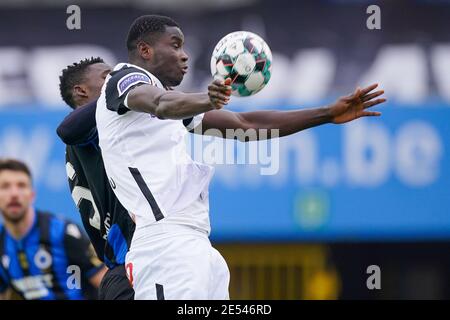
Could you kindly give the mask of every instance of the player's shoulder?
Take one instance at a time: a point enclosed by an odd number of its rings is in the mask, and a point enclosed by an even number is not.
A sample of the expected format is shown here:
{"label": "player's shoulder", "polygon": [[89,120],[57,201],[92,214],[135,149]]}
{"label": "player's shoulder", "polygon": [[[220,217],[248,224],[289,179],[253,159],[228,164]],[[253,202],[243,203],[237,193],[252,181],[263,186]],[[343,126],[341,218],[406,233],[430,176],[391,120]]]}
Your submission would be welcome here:
{"label": "player's shoulder", "polygon": [[[161,88],[164,88],[159,80],[152,74],[146,70],[138,66],[127,63],[120,63],[113,68],[106,81],[104,93],[104,98],[101,99],[106,108],[100,108],[100,110],[109,110],[115,112],[119,115],[122,115],[130,111],[126,103],[128,93],[136,87],[142,85],[150,85]],[[102,119],[101,117],[97,117],[97,120]]]}
{"label": "player's shoulder", "polygon": [[110,78],[108,79],[107,90],[117,90],[119,96],[120,96],[133,86],[144,83],[156,86],[160,86],[159,80],[152,74],[146,70],[137,66],[130,64],[120,63],[115,66],[110,74]]}
{"label": "player's shoulder", "polygon": [[37,216],[40,229],[41,228],[48,228],[53,231],[49,231],[53,233],[58,237],[63,237],[70,236],[76,238],[81,238],[82,234],[79,227],[72,221],[61,215],[56,214],[46,211],[37,211]]}
{"label": "player's shoulder", "polygon": [[55,220],[56,221],[60,220],[60,217],[55,214],[51,212],[37,209],[36,212],[36,217],[39,223],[41,221],[51,222]]}

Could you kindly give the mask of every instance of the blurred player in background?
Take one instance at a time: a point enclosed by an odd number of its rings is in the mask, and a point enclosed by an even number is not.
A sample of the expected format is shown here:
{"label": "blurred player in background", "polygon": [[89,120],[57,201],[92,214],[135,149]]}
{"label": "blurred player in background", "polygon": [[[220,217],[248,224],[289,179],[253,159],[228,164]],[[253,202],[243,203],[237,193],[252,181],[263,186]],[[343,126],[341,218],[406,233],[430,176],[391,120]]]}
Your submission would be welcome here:
{"label": "blurred player in background", "polygon": [[100,143],[107,173],[114,191],[121,202],[136,218],[136,230],[127,259],[126,269],[135,289],[135,299],[228,299],[229,271],[224,259],[211,245],[208,237],[210,232],[208,190],[209,182],[213,174],[213,167],[193,161],[188,154],[185,143],[186,128],[196,133],[209,134],[208,128],[224,133],[228,129],[278,129],[281,137],[312,127],[327,123],[343,123],[365,116],[377,116],[381,113],[366,111],[369,107],[382,103],[386,99],[376,99],[383,91],[372,92],[377,85],[373,85],[342,98],[329,106],[315,109],[287,111],[263,111],[236,113],[220,110],[229,102],[231,91],[231,78],[224,81],[213,80],[207,92],[187,94],[166,89],[180,84],[187,70],[188,57],[183,49],[184,35],[175,21],[167,17],[151,15],[136,19],[129,30],[127,42],[129,63],[119,63],[107,78],[98,102],[96,117]]}
{"label": "blurred player in background", "polygon": [[[51,214],[37,210],[33,206],[35,195],[32,185],[32,178],[28,167],[22,162],[11,159],[0,159],[0,209],[4,223],[0,228],[0,293],[5,293],[8,288],[12,289],[22,298],[28,300],[40,299],[44,300],[53,299],[63,300],[68,299],[92,299],[97,297],[96,291],[106,270],[102,263],[97,259],[88,239],[84,236],[76,225]],[[77,269],[82,272],[77,276]]]}
{"label": "blurred player in background", "polygon": [[95,119],[96,100],[100,95],[100,91],[106,77],[111,69],[100,57],[83,60],[73,64],[64,69],[60,78],[60,91],[63,99],[74,111],[64,119],[56,131],[66,146],[66,165],[72,196],[77,206],[85,228],[93,244],[99,258],[108,266],[108,270],[100,286],[98,298],[106,300],[133,300],[134,292],[126,276],[124,265],[126,254],[130,245],[135,225],[127,211],[117,199],[109,184],[105,171],[102,157],[98,144],[98,138]]}

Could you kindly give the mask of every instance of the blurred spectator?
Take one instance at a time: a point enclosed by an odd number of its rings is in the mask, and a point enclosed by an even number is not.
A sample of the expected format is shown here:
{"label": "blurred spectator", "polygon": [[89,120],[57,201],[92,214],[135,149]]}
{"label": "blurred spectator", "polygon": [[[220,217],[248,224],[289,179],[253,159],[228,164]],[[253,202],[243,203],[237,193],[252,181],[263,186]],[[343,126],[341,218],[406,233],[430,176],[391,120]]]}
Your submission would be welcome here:
{"label": "blurred spectator", "polygon": [[0,228],[0,292],[4,294],[9,287],[26,300],[41,299],[82,299],[95,297],[95,290],[99,285],[105,271],[104,267],[96,257],[89,242],[76,225],[51,214],[36,210],[33,205],[35,195],[32,185],[32,179],[29,169],[24,163],[11,159],[0,160],[0,208],[4,223]]}

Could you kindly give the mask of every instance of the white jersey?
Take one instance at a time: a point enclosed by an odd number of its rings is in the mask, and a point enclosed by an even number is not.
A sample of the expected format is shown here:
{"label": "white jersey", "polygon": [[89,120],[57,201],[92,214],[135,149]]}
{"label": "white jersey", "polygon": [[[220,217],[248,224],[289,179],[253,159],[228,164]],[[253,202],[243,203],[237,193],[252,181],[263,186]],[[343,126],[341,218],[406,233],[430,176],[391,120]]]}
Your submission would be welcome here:
{"label": "white jersey", "polygon": [[127,106],[127,95],[137,85],[148,84],[164,89],[160,81],[154,75],[139,67],[131,64],[119,63],[106,79],[101,95],[97,103],[96,119],[100,145],[107,174],[114,192],[125,208],[135,216],[137,230],[156,222],[189,225],[210,233],[210,228],[207,190],[213,174],[213,167],[193,161],[186,150],[185,135],[201,120],[202,116],[183,120],[161,120],[151,114],[132,111]]}

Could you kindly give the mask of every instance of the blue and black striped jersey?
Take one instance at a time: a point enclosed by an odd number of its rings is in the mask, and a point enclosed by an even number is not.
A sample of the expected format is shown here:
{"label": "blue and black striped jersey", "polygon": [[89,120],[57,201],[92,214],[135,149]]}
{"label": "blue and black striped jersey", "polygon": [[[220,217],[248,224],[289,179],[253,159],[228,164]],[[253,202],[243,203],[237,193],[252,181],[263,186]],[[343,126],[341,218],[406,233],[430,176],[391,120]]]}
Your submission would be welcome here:
{"label": "blue and black striped jersey", "polygon": [[67,144],[66,151],[66,167],[72,196],[78,208],[85,229],[100,259],[110,268],[124,264],[125,256],[128,251],[134,231],[135,225],[128,212],[121,204],[115,195],[109,182],[104,167],[102,155],[99,147],[95,119],[96,102],[95,101],[72,112],[59,126],[57,132],[63,142]]}
{"label": "blue and black striped jersey", "polygon": [[96,274],[104,265],[97,259],[88,239],[75,224],[50,214],[37,211],[31,229],[20,239],[16,239],[10,235],[4,226],[0,226],[0,292],[4,292],[9,286],[25,300],[81,299],[93,298],[95,290],[89,283],[89,278]]}

